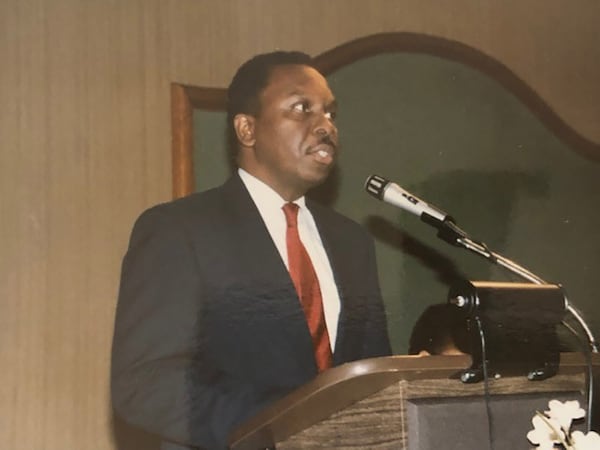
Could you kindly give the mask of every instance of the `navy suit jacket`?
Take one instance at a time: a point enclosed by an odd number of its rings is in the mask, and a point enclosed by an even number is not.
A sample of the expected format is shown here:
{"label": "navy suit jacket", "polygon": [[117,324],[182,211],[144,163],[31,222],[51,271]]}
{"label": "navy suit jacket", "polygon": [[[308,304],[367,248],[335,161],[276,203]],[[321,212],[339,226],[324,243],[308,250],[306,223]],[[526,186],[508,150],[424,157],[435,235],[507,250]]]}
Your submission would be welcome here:
{"label": "navy suit jacket", "polygon": [[[123,264],[113,343],[112,372],[112,397],[115,410],[125,421],[161,436],[163,440],[183,447],[214,449],[226,448],[228,435],[234,427],[264,407],[317,375],[311,339],[302,309],[290,277],[256,207],[237,174],[220,187],[152,208],[142,214],[135,225]],[[376,267],[373,242],[362,227],[333,211],[308,201],[331,264],[342,304],[334,353],[334,365],[365,358],[391,354]]]}

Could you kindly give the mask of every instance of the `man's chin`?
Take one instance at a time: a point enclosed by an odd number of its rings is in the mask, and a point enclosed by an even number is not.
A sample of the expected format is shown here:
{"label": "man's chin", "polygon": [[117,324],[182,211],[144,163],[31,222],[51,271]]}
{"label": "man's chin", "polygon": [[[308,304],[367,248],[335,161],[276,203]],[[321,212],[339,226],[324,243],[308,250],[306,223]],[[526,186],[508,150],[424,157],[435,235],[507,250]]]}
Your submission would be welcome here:
{"label": "man's chin", "polygon": [[308,190],[319,186],[326,182],[330,176],[332,172],[332,167],[330,167],[320,171],[316,171],[309,176],[305,178]]}

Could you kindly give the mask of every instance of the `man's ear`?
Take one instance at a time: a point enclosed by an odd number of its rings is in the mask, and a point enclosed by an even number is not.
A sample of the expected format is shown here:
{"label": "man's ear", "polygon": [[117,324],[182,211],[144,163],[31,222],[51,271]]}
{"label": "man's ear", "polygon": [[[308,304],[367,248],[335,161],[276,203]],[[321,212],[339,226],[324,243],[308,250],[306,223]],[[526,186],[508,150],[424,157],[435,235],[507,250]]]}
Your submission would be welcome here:
{"label": "man's ear", "polygon": [[255,143],[254,130],[255,119],[253,116],[245,114],[238,114],[234,117],[233,122],[238,141],[242,146],[247,147],[253,147]]}

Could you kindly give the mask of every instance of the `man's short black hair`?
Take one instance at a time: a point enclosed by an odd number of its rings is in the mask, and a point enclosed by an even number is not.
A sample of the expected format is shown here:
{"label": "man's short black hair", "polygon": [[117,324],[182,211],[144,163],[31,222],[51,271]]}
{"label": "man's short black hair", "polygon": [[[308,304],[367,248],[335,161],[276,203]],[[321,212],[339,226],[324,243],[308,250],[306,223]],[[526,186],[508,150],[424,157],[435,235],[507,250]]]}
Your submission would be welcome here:
{"label": "man's short black hair", "polygon": [[261,54],[255,56],[240,66],[233,78],[227,90],[227,136],[230,154],[233,155],[237,154],[237,139],[233,123],[234,118],[238,113],[255,115],[260,112],[260,95],[268,83],[273,68],[283,65],[303,65],[314,67],[313,58],[305,53],[297,51],[277,51],[269,53]]}

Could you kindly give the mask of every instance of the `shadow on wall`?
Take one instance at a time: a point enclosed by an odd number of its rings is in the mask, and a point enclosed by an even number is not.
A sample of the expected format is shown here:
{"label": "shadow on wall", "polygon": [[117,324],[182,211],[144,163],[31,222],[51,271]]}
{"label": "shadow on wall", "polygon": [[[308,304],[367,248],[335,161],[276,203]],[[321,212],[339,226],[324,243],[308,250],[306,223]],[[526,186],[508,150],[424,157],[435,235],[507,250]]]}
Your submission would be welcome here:
{"label": "shadow on wall", "polygon": [[[432,304],[445,302],[449,288],[459,279],[519,281],[518,277],[470,252],[448,244],[436,238],[436,230],[408,212],[398,211],[393,215],[389,215],[367,215],[363,223],[375,239],[380,255],[388,255],[380,261],[382,286],[385,298],[392,339],[401,353],[405,351],[412,327],[425,308]],[[480,171],[476,170],[457,170],[431,175],[426,181],[405,187],[428,202],[443,209],[455,218],[459,226],[469,233],[474,240],[481,239],[494,251],[527,266],[527,261],[519,261],[520,256],[514,246],[520,247],[527,236],[537,232],[532,226],[523,227],[514,221],[521,216],[524,202],[543,202],[548,194],[548,185],[545,175],[537,172]],[[398,295],[388,295],[394,292],[395,286],[399,288]],[[536,239],[544,239],[542,229]],[[534,272],[541,267],[535,265],[531,268]],[[526,250],[521,248],[520,254],[527,254]]]}
{"label": "shadow on wall", "polygon": [[[482,172],[466,170],[461,170],[434,175],[415,189],[432,204],[443,205],[446,212],[457,218],[457,223],[465,228],[468,233],[473,229],[475,234],[485,234],[485,241],[493,251],[501,252],[510,246],[511,234],[520,232],[517,230],[511,233],[511,223],[516,212],[519,199],[545,197],[547,190],[547,182],[542,174],[534,174],[499,171]],[[458,278],[463,278],[472,275],[491,277],[491,266],[474,256],[472,260],[448,252],[448,246],[433,238],[436,229],[427,230],[432,233],[431,244],[423,243],[421,229],[429,227],[406,213],[407,218],[398,225],[378,216],[368,216],[365,225],[377,240],[397,249],[417,261],[419,267],[425,267],[436,279],[447,287]],[[419,275],[410,270],[417,266],[408,265],[406,269],[408,282]]]}
{"label": "shadow on wall", "polygon": [[160,450],[161,440],[156,436],[128,424],[118,417],[113,412],[112,417],[112,428],[114,441],[116,450]]}
{"label": "shadow on wall", "polygon": [[368,216],[366,220],[366,226],[377,240],[385,243],[403,252],[404,254],[412,256],[418,260],[434,274],[436,279],[445,285],[450,285],[452,281],[462,276],[460,269],[454,261],[443,254],[433,247],[424,243],[385,218],[377,216]]}

